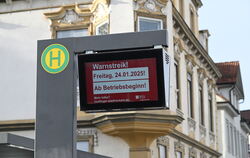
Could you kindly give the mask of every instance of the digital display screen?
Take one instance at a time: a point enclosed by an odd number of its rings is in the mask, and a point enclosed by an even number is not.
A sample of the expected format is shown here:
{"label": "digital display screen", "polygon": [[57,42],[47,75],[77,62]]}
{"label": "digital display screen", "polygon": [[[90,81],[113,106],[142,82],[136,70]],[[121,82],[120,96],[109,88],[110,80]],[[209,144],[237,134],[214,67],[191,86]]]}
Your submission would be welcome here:
{"label": "digital display screen", "polygon": [[131,102],[150,101],[154,101],[158,100],[157,74],[156,73],[156,58],[145,58],[143,59],[117,60],[110,61],[98,62],[85,63],[86,80],[87,96],[87,103],[90,104],[108,103]]}
{"label": "digital display screen", "polygon": [[110,52],[78,55],[79,84],[80,88],[80,107],[82,111],[105,111],[133,109],[144,108],[165,107],[164,77],[163,74],[163,58],[161,49],[149,49],[145,50],[130,51],[114,52]]}

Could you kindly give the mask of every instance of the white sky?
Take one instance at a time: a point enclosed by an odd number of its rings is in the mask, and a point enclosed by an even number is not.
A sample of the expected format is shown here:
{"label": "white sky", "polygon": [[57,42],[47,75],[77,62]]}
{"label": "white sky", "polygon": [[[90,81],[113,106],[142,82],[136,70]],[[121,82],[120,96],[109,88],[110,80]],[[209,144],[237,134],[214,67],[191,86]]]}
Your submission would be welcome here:
{"label": "white sky", "polygon": [[208,29],[211,35],[209,39],[209,53],[212,58],[215,62],[236,61],[240,61],[241,71],[243,82],[245,97],[244,103],[240,105],[241,110],[250,109],[250,61],[250,5],[250,0],[202,0],[203,4],[199,11],[199,22],[200,30],[204,29]]}

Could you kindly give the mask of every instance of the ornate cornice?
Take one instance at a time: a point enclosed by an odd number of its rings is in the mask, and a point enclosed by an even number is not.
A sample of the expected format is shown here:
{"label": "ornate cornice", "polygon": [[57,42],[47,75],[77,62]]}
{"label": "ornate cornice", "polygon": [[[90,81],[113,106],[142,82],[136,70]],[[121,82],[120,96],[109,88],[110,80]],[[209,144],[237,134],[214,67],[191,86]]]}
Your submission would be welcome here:
{"label": "ornate cornice", "polygon": [[180,142],[180,140],[176,142],[174,142],[175,151],[179,151],[182,152],[183,155],[185,155],[185,149],[184,145]]}
{"label": "ornate cornice", "polygon": [[221,77],[221,73],[220,72],[213,61],[194,34],[193,33],[180,14],[179,14],[177,10],[173,5],[173,15],[174,27],[179,35],[185,43],[188,47],[189,46],[191,52],[193,52],[193,54],[197,56],[197,57],[204,65],[209,72],[210,70],[211,75],[215,78],[219,78]]}
{"label": "ornate cornice", "polygon": [[109,8],[110,0],[95,0],[92,5],[90,9],[92,14],[93,14],[92,22],[96,25],[95,26],[103,22],[104,21],[109,19],[110,8],[109,10]]}
{"label": "ornate cornice", "polygon": [[195,148],[194,147],[190,147],[192,148],[189,148],[189,157],[191,157],[196,158],[197,156],[197,152]]}
{"label": "ornate cornice", "polygon": [[174,45],[178,48],[176,49],[175,47],[175,52],[178,53],[180,53],[184,51],[185,50],[183,41],[176,37],[174,37]]}
{"label": "ornate cornice", "polygon": [[203,5],[201,0],[192,0],[193,4],[197,7],[195,8],[199,8]]}
{"label": "ornate cornice", "polygon": [[48,12],[43,14],[48,18],[52,20],[56,19],[60,19],[64,17],[65,17],[65,16],[67,12],[67,11],[71,10],[69,11],[73,11],[80,16],[88,16],[92,15],[90,13],[90,9],[88,8],[80,8],[78,4],[73,4],[75,5],[68,5],[60,7],[60,9],[59,10],[54,12]]}
{"label": "ornate cornice", "polygon": [[162,136],[158,138],[157,139],[157,143],[162,144],[168,147],[169,147],[169,138],[166,136]]}
{"label": "ornate cornice", "polygon": [[216,157],[220,157],[221,155],[222,154],[217,151],[211,148],[210,147],[203,144],[197,141],[182,133],[176,130],[173,130],[175,131],[171,134],[169,134],[178,140],[182,140],[182,142],[189,144],[189,145],[194,147],[211,155]]}
{"label": "ornate cornice", "polygon": [[134,0],[135,4],[134,2],[134,7],[136,11],[144,12],[146,13],[157,14],[162,15],[160,14],[167,15],[166,5],[168,1],[169,0]]}

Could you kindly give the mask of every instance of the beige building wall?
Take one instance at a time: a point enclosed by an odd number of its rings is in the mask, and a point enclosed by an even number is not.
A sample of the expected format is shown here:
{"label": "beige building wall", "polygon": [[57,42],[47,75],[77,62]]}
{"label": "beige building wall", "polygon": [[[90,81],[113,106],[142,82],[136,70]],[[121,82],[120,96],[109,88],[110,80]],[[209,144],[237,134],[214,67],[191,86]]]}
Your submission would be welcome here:
{"label": "beige building wall", "polygon": [[[177,21],[179,20],[171,1],[158,0],[152,2],[163,2],[167,4],[151,17],[159,17],[166,22],[165,27],[168,31],[169,45],[167,49],[172,61],[171,66],[171,74],[174,74],[174,61],[178,59],[179,73],[179,79],[181,107],[179,110],[175,100],[176,97],[175,76],[171,75],[170,88],[171,93],[170,110],[182,116],[185,120],[176,128],[177,134],[165,137],[163,142],[167,146],[169,157],[175,155],[177,151],[182,150],[185,158],[187,158],[193,150],[197,158],[201,157],[201,155],[214,156],[219,153],[217,136],[218,134],[216,120],[215,84],[216,74],[209,57],[201,59],[201,55],[200,51],[204,51],[198,44],[188,39],[194,38],[190,30],[190,7],[194,8],[194,16],[198,14],[192,0],[184,0],[184,21]],[[0,86],[5,88],[0,90],[1,99],[0,104],[5,105],[4,109],[0,111],[0,121],[14,120],[35,119],[36,85],[36,41],[40,39],[49,39],[52,37],[51,22],[50,18],[46,18],[44,13],[53,12],[60,10],[59,6],[77,3],[86,3],[89,1],[63,1],[58,0],[53,2],[51,1],[34,1],[28,7],[27,2],[13,3],[11,9],[6,8],[1,10],[0,19],[0,43],[7,43],[0,45],[1,50],[0,67],[0,75],[5,77],[0,78]],[[151,15],[151,12],[137,6],[143,1],[123,0],[111,0],[108,7],[109,15],[109,33],[119,33],[136,31],[136,27],[137,18],[134,11],[142,9],[146,15]],[[94,145],[94,153],[110,156],[117,158],[127,158],[129,154],[128,149],[128,145],[121,139],[117,137],[112,137],[98,131],[96,135],[99,142]],[[190,118],[187,97],[187,72],[192,73],[194,118]],[[202,127],[199,120],[200,114],[198,102],[198,92],[199,84],[203,86],[204,114],[205,123]],[[213,116],[214,132],[209,132],[208,94],[212,93],[213,103]],[[158,139],[151,144],[151,157],[158,158]],[[34,138],[34,131],[13,132],[13,133]],[[196,29],[194,33],[198,38],[198,18],[195,17],[196,21],[195,25]],[[178,9],[179,0],[175,0],[177,11]],[[187,140],[180,136],[182,133]],[[20,8],[25,10],[19,12]],[[49,5],[53,7],[48,9]]]}

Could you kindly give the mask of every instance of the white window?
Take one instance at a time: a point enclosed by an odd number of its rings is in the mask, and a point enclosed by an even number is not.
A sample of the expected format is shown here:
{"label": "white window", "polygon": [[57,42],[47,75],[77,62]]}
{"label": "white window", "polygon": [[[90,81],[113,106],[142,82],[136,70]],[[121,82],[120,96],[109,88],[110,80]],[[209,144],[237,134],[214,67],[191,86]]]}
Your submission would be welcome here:
{"label": "white window", "polygon": [[167,158],[167,150],[166,146],[159,144],[158,143],[159,157],[160,158]]}
{"label": "white window", "polygon": [[88,29],[78,29],[74,30],[58,30],[56,33],[56,37],[58,38],[62,38],[75,37],[79,37],[88,36]]}
{"label": "white window", "polygon": [[138,31],[148,31],[159,30],[163,29],[163,21],[160,19],[151,18],[143,17],[138,17]]}
{"label": "white window", "polygon": [[103,23],[102,23],[98,25],[97,24],[96,31],[96,35],[104,35],[108,34],[108,26],[109,28],[108,23],[107,21]]}
{"label": "white window", "polygon": [[85,140],[87,141],[81,141],[77,142],[77,150],[88,152],[90,151],[89,148],[89,141]]}

